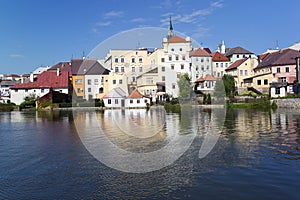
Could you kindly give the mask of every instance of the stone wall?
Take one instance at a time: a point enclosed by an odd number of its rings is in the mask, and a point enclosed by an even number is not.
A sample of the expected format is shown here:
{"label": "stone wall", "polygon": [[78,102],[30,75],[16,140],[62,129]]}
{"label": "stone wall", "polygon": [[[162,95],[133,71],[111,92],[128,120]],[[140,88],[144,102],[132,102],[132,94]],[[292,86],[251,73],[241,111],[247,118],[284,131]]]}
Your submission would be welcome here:
{"label": "stone wall", "polygon": [[300,98],[289,98],[287,99],[275,99],[271,100],[271,104],[274,100],[275,101],[279,109],[280,108],[289,108],[300,109]]}

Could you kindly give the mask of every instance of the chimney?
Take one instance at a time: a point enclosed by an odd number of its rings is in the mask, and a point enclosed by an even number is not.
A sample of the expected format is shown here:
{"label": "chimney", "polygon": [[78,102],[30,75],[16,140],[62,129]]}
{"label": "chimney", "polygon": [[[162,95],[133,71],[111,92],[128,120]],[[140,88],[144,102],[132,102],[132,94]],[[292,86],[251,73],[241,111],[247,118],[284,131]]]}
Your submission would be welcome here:
{"label": "chimney", "polygon": [[60,70],[61,69],[57,68],[57,76],[61,75],[60,74]]}
{"label": "chimney", "polygon": [[32,72],[30,75],[30,82],[33,82],[34,80],[34,74]]}

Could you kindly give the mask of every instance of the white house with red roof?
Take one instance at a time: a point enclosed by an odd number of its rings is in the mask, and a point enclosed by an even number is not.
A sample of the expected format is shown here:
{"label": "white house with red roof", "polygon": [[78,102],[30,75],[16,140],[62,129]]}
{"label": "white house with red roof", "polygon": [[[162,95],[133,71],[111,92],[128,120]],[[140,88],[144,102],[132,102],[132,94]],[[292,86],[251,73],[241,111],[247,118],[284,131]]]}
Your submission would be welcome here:
{"label": "white house with red roof", "polygon": [[206,74],[205,77],[202,77],[202,76],[195,81],[194,82],[194,91],[196,91],[205,94],[211,93],[211,95],[214,91],[215,86],[216,82],[218,79],[213,76],[210,74]]}
{"label": "white house with red roof", "polygon": [[148,103],[149,105],[150,103],[150,98],[143,95],[136,89],[126,98],[125,102],[125,106],[128,108],[146,108]]}
{"label": "white house with red roof", "polygon": [[32,94],[34,94],[39,97],[41,97],[49,93],[50,89],[57,91],[62,93],[69,94],[69,72],[62,72],[58,70],[55,72],[45,71],[43,72],[34,79],[33,82],[29,82],[15,85],[10,88],[10,101],[18,105],[22,103],[24,100],[24,98]]}

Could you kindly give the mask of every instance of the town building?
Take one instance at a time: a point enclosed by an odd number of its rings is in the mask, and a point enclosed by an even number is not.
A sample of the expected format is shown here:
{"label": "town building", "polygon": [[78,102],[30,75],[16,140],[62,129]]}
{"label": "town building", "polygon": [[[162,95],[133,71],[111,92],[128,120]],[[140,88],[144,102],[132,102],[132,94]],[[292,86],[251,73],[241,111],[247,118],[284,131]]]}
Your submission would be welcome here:
{"label": "town building", "polygon": [[212,74],[212,57],[210,52],[203,48],[197,48],[199,49],[194,49],[191,51],[190,51],[189,55],[191,63],[190,65],[191,67],[191,81],[194,82],[200,77],[204,77],[208,74]]}
{"label": "town building", "polygon": [[222,78],[225,73],[225,69],[230,65],[230,59],[225,56],[219,52],[217,51],[212,54],[212,75],[217,78]]}

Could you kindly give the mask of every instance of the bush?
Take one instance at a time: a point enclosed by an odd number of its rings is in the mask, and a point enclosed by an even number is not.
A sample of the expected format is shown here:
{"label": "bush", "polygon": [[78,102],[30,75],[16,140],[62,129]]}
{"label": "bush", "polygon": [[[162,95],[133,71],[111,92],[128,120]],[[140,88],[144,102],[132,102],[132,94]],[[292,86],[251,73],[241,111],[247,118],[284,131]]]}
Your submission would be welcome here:
{"label": "bush", "polygon": [[181,108],[180,104],[176,104],[166,103],[165,102],[164,107],[167,112],[181,112]]}
{"label": "bush", "polygon": [[59,106],[59,108],[68,108],[72,107],[72,103],[60,103]]}

